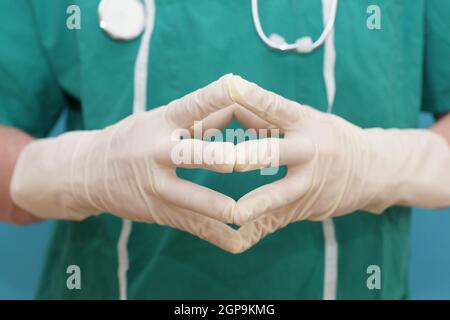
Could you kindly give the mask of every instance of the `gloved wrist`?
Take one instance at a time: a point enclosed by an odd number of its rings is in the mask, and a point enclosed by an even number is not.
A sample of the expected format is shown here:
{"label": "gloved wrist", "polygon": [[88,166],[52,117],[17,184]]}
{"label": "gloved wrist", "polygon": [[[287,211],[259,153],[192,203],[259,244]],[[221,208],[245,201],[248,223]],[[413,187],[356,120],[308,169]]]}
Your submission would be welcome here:
{"label": "gloved wrist", "polygon": [[[10,191],[12,199],[17,206],[43,219],[58,219],[81,220],[96,212],[96,209],[73,193],[72,177],[78,175],[74,172],[76,160],[77,148],[81,140],[91,140],[96,131],[78,131],[67,133],[55,138],[40,139],[32,142],[23,149],[16,164],[11,182]],[[85,179],[80,175],[77,180]]]}
{"label": "gloved wrist", "polygon": [[430,208],[450,206],[450,156],[450,150],[448,144],[441,136],[428,130],[414,129],[385,129],[374,128],[364,130],[370,150],[369,165],[367,169],[369,173],[369,182],[376,186],[373,193],[373,197],[363,209],[378,213],[393,205],[412,206]]}

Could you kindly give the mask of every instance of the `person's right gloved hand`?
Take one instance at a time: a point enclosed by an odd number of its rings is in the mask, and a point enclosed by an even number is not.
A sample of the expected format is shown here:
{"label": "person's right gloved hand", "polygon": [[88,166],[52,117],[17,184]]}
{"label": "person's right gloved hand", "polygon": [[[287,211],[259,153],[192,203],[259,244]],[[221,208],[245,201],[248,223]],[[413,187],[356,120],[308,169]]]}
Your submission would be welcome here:
{"label": "person's right gloved hand", "polygon": [[[11,197],[17,205],[40,218],[78,220],[107,211],[130,220],[171,226],[191,233],[231,252],[239,252],[241,243],[239,234],[225,223],[233,223],[234,200],[217,192],[177,177],[171,155],[174,145],[181,142],[173,140],[177,128],[191,128],[195,121],[204,118],[218,110],[233,104],[229,97],[226,84],[227,78],[223,77],[217,81],[184,97],[152,111],[133,115],[103,130],[70,132],[54,138],[36,140],[25,147],[16,165],[11,185]],[[235,160],[233,143],[212,142],[184,139],[182,145],[186,152],[197,152],[199,146],[206,148],[221,160],[214,163],[177,164],[178,167],[199,167],[221,172],[232,172]]]}

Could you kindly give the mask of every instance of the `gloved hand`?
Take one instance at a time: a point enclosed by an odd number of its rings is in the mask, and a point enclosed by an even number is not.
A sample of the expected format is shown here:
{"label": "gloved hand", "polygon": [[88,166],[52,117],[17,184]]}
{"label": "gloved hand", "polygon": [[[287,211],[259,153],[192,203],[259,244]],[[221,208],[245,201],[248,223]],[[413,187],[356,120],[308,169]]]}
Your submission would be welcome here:
{"label": "gloved hand", "polygon": [[[179,167],[199,167],[221,172],[231,172],[235,164],[233,143],[210,142],[187,139],[180,142],[174,134],[180,128],[191,128],[195,120],[200,120],[216,111],[233,104],[228,95],[227,78],[224,77],[206,87],[152,111],[130,116],[116,124],[101,130],[72,132],[53,138],[36,140],[28,145],[21,154],[15,168],[11,186],[11,196],[17,205],[41,218],[80,220],[92,215],[107,212],[132,220],[171,226],[194,234],[226,250],[235,252],[240,250],[239,234],[224,223],[232,223],[235,201],[227,196],[177,177],[171,155],[174,146],[181,145],[186,152],[196,152],[201,147],[215,153],[215,159],[222,159],[213,163],[176,164]],[[230,115],[231,108],[224,116]]]}
{"label": "gloved hand", "polygon": [[[337,116],[324,113],[278,96],[238,77],[234,77],[230,84],[230,93],[233,100],[284,131],[284,139],[268,139],[247,141],[237,145],[237,158],[246,151],[248,157],[257,152],[261,155],[279,156],[280,165],[288,165],[288,172],[285,178],[254,190],[238,200],[235,210],[235,223],[243,226],[239,231],[244,240],[243,251],[265,235],[293,222],[301,220],[321,220],[350,213],[357,210],[364,210],[374,213],[380,213],[389,206],[398,205],[433,208],[450,206],[450,150],[446,141],[440,136],[428,130],[370,129],[362,129]],[[262,163],[248,160],[234,166],[236,171],[245,171],[262,168]],[[268,147],[273,146],[275,141],[279,148],[279,153],[267,152]],[[274,162],[278,159],[265,159],[264,163]],[[264,160],[263,156],[256,159]]]}
{"label": "gloved hand", "polygon": [[[449,147],[440,136],[424,130],[403,130],[361,129],[339,118],[282,98],[238,77],[226,76],[207,87],[153,111],[129,117],[115,125],[100,131],[69,133],[58,138],[41,140],[31,143],[20,156],[13,178],[11,190],[14,201],[21,207],[43,218],[81,219],[92,214],[107,211],[129,219],[168,225],[187,231],[211,242],[227,251],[237,253],[245,251],[266,235],[292,222],[303,219],[318,220],[360,209],[378,212],[393,204],[433,207],[450,206]],[[176,142],[169,138],[178,127],[192,129],[193,121],[205,118],[206,127],[222,126],[231,113],[221,109],[236,102],[270,123],[256,119],[240,109],[234,109],[233,114],[247,119],[246,126],[269,128],[275,126],[285,133],[285,138],[280,140],[273,138],[241,143],[235,148],[230,144],[183,140],[182,144],[189,150],[195,144],[204,144],[222,155],[222,161],[210,164],[189,165],[177,164],[183,167],[202,167],[221,172],[244,171],[262,168],[271,162],[289,166],[288,174],[284,179],[252,191],[237,202],[213,191],[177,178],[170,154]],[[233,222],[242,226],[238,231],[224,224]],[[280,150],[272,150],[275,141]]]}

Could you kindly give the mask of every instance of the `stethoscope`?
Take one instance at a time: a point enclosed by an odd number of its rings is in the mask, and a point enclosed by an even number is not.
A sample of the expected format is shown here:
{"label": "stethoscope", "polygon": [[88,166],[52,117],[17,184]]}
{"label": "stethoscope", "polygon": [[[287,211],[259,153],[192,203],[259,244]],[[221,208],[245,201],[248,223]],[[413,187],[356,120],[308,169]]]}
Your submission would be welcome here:
{"label": "stethoscope", "polygon": [[141,35],[145,28],[145,23],[146,17],[144,4],[139,0],[101,0],[98,9],[99,27],[104,30],[107,35],[116,40],[129,41],[134,39]]}
{"label": "stethoscope", "polygon": [[[129,41],[138,37],[145,30],[145,7],[141,0],[101,0],[98,8],[99,22],[101,28],[112,38],[116,40]],[[327,37],[333,29],[336,18],[338,0],[331,0],[331,5],[329,18],[319,38],[315,42],[308,36],[299,38],[293,43],[287,43],[282,36],[274,33],[268,36],[264,33],[259,16],[258,4],[258,0],[251,0],[253,22],[258,35],[265,44],[271,48],[283,51],[296,51],[299,53],[308,53],[323,45]]]}

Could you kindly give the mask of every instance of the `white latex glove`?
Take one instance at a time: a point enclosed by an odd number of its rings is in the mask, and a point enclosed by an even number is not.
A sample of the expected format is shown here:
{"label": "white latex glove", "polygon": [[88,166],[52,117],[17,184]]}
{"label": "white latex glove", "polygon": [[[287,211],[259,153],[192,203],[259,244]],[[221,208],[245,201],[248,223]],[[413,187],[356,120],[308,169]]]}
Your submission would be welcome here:
{"label": "white latex glove", "polygon": [[[337,117],[325,114],[282,98],[240,78],[228,75],[209,86],[157,110],[128,118],[116,125],[101,131],[69,133],[58,138],[42,140],[32,143],[21,155],[14,174],[12,186],[13,199],[21,207],[44,218],[81,219],[91,214],[108,211],[130,219],[173,226],[203,238],[228,251],[235,253],[245,251],[266,235],[294,221],[305,219],[318,220],[360,209],[378,212],[393,204],[435,207],[450,205],[449,174],[446,169],[449,165],[450,158],[448,144],[439,136],[423,130],[403,130],[360,129]],[[177,127],[192,128],[193,122],[205,118],[206,127],[222,126],[230,113],[223,111],[215,112],[237,102],[272,124],[249,117],[246,126],[265,127],[275,126],[285,132],[285,139],[279,140],[279,153],[265,152],[280,159],[265,159],[259,155],[253,163],[255,152],[264,151],[273,139],[244,142],[233,149],[231,145],[217,147],[217,153],[223,153],[223,165],[199,165],[219,172],[244,171],[260,168],[269,162],[289,165],[289,170],[286,178],[253,191],[239,200],[237,204],[230,198],[189,182],[176,178],[170,154],[175,142],[168,138]],[[237,231],[227,226],[223,222],[244,225]],[[235,116],[246,113],[238,108],[233,111]],[[211,145],[205,142],[192,142]]]}
{"label": "white latex glove", "polygon": [[[180,128],[190,128],[196,120],[200,120],[212,113],[233,104],[227,91],[228,77],[224,77],[206,87],[152,111],[133,115],[103,130],[71,132],[55,138],[37,140],[29,144],[21,154],[15,169],[11,186],[11,196],[17,205],[41,218],[78,220],[103,212],[110,212],[120,217],[132,220],[171,226],[191,233],[231,252],[240,252],[241,241],[237,232],[224,223],[233,223],[234,200],[217,192],[177,177],[171,158],[171,150],[180,141],[173,141],[173,133]],[[200,145],[221,155],[223,161],[213,164],[177,165],[181,167],[199,167],[221,172],[233,171],[235,153],[233,143],[207,142],[196,140],[183,140],[182,144],[188,149]]]}
{"label": "white latex glove", "polygon": [[[233,100],[284,131],[284,139],[278,140],[280,165],[288,165],[288,175],[279,181],[263,186],[247,194],[238,201],[235,210],[235,223],[243,226],[239,231],[249,247],[263,236],[292,222],[303,220],[321,220],[350,213],[357,210],[364,210],[374,213],[380,213],[389,206],[398,205],[433,208],[450,206],[450,150],[446,141],[440,136],[428,130],[370,129],[362,129],[337,116],[328,114],[283,98],[235,76],[229,88]],[[237,158],[245,151],[251,154],[257,152],[263,153],[271,139],[248,141],[237,145]],[[235,170],[246,171],[260,168],[261,164],[245,161],[243,165],[236,163]]]}

